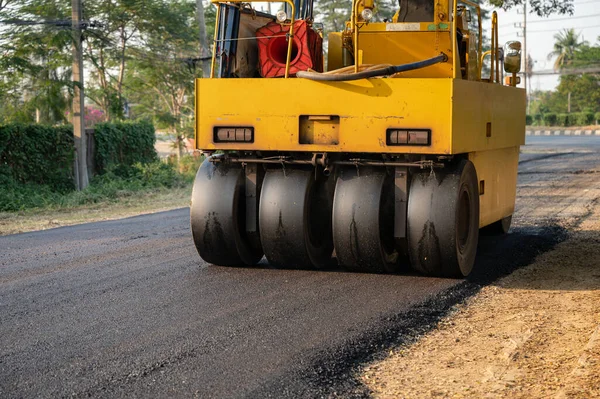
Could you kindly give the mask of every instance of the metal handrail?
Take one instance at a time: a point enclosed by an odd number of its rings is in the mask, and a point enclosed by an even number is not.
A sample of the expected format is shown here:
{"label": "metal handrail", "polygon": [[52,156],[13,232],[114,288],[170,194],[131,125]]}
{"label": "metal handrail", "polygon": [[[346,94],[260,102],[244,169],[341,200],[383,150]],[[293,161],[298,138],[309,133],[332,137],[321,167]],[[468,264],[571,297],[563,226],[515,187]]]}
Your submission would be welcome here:
{"label": "metal handrail", "polygon": [[499,39],[498,32],[498,20],[497,13],[494,11],[492,15],[492,29],[491,50],[484,52],[481,56],[480,62],[479,73],[481,75],[485,58],[488,54],[491,56],[490,74],[489,83],[501,83],[500,76],[500,62],[498,52],[498,43]]}
{"label": "metal handrail", "polygon": [[354,59],[355,73],[358,73],[359,69],[359,62],[358,51],[359,53],[358,44],[358,5],[363,0],[354,0],[352,9],[351,18],[351,31],[354,37],[353,43],[354,51]]}
{"label": "metal handrail", "polygon": [[[483,37],[483,27],[482,22],[481,9],[478,4],[468,0],[459,0],[460,2],[475,8],[477,12],[479,37],[478,38],[478,49],[477,60],[480,61],[483,53],[483,45],[482,41]],[[478,68],[478,80],[481,80],[481,68]]]}
{"label": "metal handrail", "polygon": [[291,61],[291,56],[293,48],[294,27],[296,10],[295,5],[292,0],[231,0],[225,1],[215,0],[211,0],[211,3],[216,4],[217,8],[214,39],[214,45],[211,64],[211,71],[210,78],[214,78],[216,60],[217,44],[217,39],[219,27],[220,15],[220,5],[226,3],[245,3],[258,2],[281,3],[287,3],[291,8],[290,29],[288,33],[288,47],[286,59],[285,74],[285,78],[289,78],[290,65]]}

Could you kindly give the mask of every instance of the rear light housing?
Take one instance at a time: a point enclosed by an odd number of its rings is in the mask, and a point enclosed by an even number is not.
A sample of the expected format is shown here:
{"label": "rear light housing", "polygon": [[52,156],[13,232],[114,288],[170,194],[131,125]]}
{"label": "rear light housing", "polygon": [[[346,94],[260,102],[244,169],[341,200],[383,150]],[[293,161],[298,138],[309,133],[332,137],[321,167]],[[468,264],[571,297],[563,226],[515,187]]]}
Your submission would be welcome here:
{"label": "rear light housing", "polygon": [[393,129],[387,129],[386,136],[386,144],[389,146],[431,146],[431,129]]}
{"label": "rear light housing", "polygon": [[213,134],[213,143],[254,143],[254,127],[225,127],[215,126]]}

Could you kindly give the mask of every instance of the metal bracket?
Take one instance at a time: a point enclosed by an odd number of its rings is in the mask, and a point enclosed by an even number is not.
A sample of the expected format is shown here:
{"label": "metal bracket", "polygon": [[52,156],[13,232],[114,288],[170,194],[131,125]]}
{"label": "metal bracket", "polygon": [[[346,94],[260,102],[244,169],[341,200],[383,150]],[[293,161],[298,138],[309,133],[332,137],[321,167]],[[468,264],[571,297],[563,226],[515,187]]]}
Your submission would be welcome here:
{"label": "metal bracket", "polygon": [[246,164],[245,169],[245,174],[246,178],[245,183],[246,223],[246,232],[251,233],[258,232],[258,206],[260,193],[260,189],[264,175],[263,169],[257,164]]}
{"label": "metal bracket", "polygon": [[396,238],[405,239],[407,235],[407,211],[408,189],[408,167],[395,167],[395,189],[394,236]]}

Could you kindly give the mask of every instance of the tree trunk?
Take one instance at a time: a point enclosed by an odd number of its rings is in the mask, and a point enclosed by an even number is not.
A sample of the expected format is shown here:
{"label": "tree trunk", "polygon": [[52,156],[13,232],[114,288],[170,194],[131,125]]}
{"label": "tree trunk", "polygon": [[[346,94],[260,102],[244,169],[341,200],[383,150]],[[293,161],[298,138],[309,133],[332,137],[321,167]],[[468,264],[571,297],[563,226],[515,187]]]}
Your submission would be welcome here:
{"label": "tree trunk", "polygon": [[208,59],[204,60],[210,56],[210,50],[206,34],[206,28],[204,10],[203,4],[203,0],[196,0],[197,12],[197,17],[199,28],[199,42],[200,48],[199,55],[202,60],[201,61],[203,77],[208,77],[210,73],[210,63]]}

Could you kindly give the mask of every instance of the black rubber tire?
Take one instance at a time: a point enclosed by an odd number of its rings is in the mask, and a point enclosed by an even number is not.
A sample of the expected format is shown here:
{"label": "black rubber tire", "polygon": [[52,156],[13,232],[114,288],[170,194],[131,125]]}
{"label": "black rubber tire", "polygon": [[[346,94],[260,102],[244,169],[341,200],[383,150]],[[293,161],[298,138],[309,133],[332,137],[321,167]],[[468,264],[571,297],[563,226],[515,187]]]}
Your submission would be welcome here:
{"label": "black rubber tire", "polygon": [[316,178],[314,170],[285,168],[287,169],[271,169],[267,171],[262,186],[259,209],[259,226],[262,244],[265,255],[270,264],[278,267],[289,268],[324,268],[331,265],[333,248],[331,233],[331,207],[332,197],[327,188],[327,179],[322,176]]}
{"label": "black rubber tire", "polygon": [[479,235],[479,198],[477,174],[474,166],[469,160],[462,160],[455,168],[448,170],[425,171],[413,175],[409,192],[407,224],[409,255],[412,268],[424,274],[443,277],[466,277],[471,273],[475,260]]}
{"label": "black rubber tire", "polygon": [[482,229],[485,234],[494,235],[503,235],[509,232],[512,221],[512,214],[506,217],[487,226]]}
{"label": "black rubber tire", "polygon": [[244,171],[239,167],[213,163],[206,159],[197,172],[193,188],[190,211],[191,227],[194,243],[202,259],[209,263],[222,266],[231,266],[254,265],[263,257],[262,249],[257,238],[248,237],[245,230],[245,178]]}
{"label": "black rubber tire", "polygon": [[395,249],[394,238],[394,202],[392,178],[384,169],[361,168],[359,173],[355,168],[346,168],[341,171],[337,181],[334,198],[333,213],[333,239],[338,263],[347,269],[354,271],[379,273],[386,272],[394,272],[398,270],[399,254]]}

